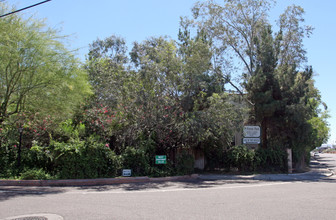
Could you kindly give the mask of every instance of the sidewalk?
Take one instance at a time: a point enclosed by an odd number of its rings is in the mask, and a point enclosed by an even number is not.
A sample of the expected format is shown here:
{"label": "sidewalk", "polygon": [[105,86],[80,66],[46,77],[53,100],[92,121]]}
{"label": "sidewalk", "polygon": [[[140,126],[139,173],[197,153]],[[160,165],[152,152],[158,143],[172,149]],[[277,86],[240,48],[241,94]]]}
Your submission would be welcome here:
{"label": "sidewalk", "polygon": [[312,181],[326,178],[330,177],[335,174],[334,173],[326,167],[313,158],[310,163],[310,167],[308,172],[301,173],[285,174],[265,174],[243,175],[213,175],[211,174],[201,175],[200,174],[198,178],[202,180],[244,180],[277,181],[299,181],[310,180]]}

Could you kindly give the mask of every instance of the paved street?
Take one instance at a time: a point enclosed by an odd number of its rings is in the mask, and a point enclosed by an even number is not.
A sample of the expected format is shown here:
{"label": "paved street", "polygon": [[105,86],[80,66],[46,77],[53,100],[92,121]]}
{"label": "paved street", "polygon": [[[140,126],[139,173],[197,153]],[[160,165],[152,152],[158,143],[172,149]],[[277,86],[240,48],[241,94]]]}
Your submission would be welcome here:
{"label": "paved street", "polygon": [[[335,219],[336,211],[336,180],[334,176],[317,178],[314,175],[311,179],[297,180],[277,180],[267,181],[248,178],[216,179],[205,178],[190,182],[139,183],[89,187],[0,187],[0,219],[29,214],[36,215],[40,213],[56,214],[66,219]],[[314,166],[321,166],[325,168],[332,167],[336,159],[334,155],[321,154]]]}
{"label": "paved street", "polygon": [[316,158],[316,160],[322,165],[320,166],[326,167],[330,170],[335,174],[336,174],[336,154],[326,154],[320,153]]}

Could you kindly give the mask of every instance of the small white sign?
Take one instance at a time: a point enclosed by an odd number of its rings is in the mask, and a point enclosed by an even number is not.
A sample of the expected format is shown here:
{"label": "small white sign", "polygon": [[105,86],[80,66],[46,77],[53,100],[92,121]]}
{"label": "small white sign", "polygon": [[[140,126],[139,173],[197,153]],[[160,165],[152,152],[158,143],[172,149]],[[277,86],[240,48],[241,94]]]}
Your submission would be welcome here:
{"label": "small white sign", "polygon": [[255,138],[260,137],[260,127],[258,126],[244,126],[243,132],[244,136],[244,137],[251,138]]}
{"label": "small white sign", "polygon": [[260,144],[260,138],[243,138],[243,143],[246,144]]}
{"label": "small white sign", "polygon": [[132,174],[132,170],[130,169],[123,169],[122,172],[122,176],[125,177],[130,177]]}

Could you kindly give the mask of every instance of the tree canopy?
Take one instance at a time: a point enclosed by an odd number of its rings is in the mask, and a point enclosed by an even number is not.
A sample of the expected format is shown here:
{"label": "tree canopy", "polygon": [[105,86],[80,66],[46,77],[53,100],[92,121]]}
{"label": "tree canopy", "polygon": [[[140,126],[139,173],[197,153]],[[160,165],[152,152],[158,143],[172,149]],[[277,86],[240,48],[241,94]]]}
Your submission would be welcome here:
{"label": "tree canopy", "polygon": [[[30,18],[26,20],[15,14],[0,19],[0,106],[0,124],[21,112],[30,113],[38,113],[41,115],[51,115],[55,118],[62,120],[70,116],[75,106],[82,102],[86,95],[90,94],[90,86],[87,81],[87,73],[81,69],[79,63],[74,57],[64,46],[62,42],[63,38],[58,35],[56,31],[46,27],[44,22]],[[1,4],[2,10],[6,9]]]}
{"label": "tree canopy", "polygon": [[[227,0],[220,4],[215,1],[198,2],[192,9],[193,18],[184,20],[188,25],[206,33],[213,43],[213,50],[215,55],[221,58],[214,61],[223,78],[244,98],[249,107],[249,116],[245,123],[251,123],[260,125],[262,129],[262,146],[266,148],[269,146],[288,147],[302,153],[310,150],[323,143],[314,141],[322,137],[311,136],[316,133],[316,125],[312,126],[312,122],[318,117],[325,117],[321,112],[322,101],[318,90],[314,87],[313,72],[312,67],[307,64],[306,51],[303,44],[303,39],[311,35],[313,28],[304,24],[304,10],[299,6],[293,5],[288,7],[278,20],[278,31],[274,31],[268,18],[270,9],[275,2],[263,0],[241,0],[233,1]],[[320,128],[323,132],[328,130],[326,124]]]}
{"label": "tree canopy", "polygon": [[[194,167],[192,152],[204,154],[210,168],[235,168],[249,170],[286,170],[286,147],[294,151],[294,161],[299,164],[308,152],[328,139],[329,132],[327,107],[314,83],[314,71],[308,62],[303,40],[312,33],[313,28],[304,24],[304,10],[299,6],[291,5],[279,17],[275,28],[269,20],[269,12],[276,2],[267,0],[225,0],[220,3],[210,0],[196,3],[192,9],[192,18],[182,17],[177,40],[167,37],[151,37],[141,42],[134,42],[132,48],[128,49],[124,38],[114,35],[90,43],[86,61],[82,65],[64,45],[64,38],[56,31],[47,27],[44,22],[33,18],[24,19],[16,13],[0,19],[0,162],[9,169],[15,167],[13,160],[18,142],[17,126],[23,126],[23,144],[29,152],[25,163],[28,168],[40,168],[47,172],[67,178],[76,177],[93,177],[115,175],[122,166],[130,166],[139,175],[162,175],[175,172],[190,173]],[[243,125],[257,125],[261,127],[261,148],[252,151],[245,146],[233,146],[234,134],[241,133]],[[169,165],[159,168],[154,165],[154,155],[168,155]],[[8,11],[4,4],[0,2],[0,11]],[[0,171],[0,175],[8,171]]]}

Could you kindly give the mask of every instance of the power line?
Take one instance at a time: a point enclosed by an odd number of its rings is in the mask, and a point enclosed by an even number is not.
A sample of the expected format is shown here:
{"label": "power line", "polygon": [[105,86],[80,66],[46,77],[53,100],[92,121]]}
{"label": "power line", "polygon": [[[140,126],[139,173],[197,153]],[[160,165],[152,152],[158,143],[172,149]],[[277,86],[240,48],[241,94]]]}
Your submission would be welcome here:
{"label": "power line", "polygon": [[0,15],[0,18],[13,14],[27,9],[40,5],[50,1],[52,0],[46,0],[41,2],[40,2],[36,4],[23,8],[9,13],[2,15]]}

